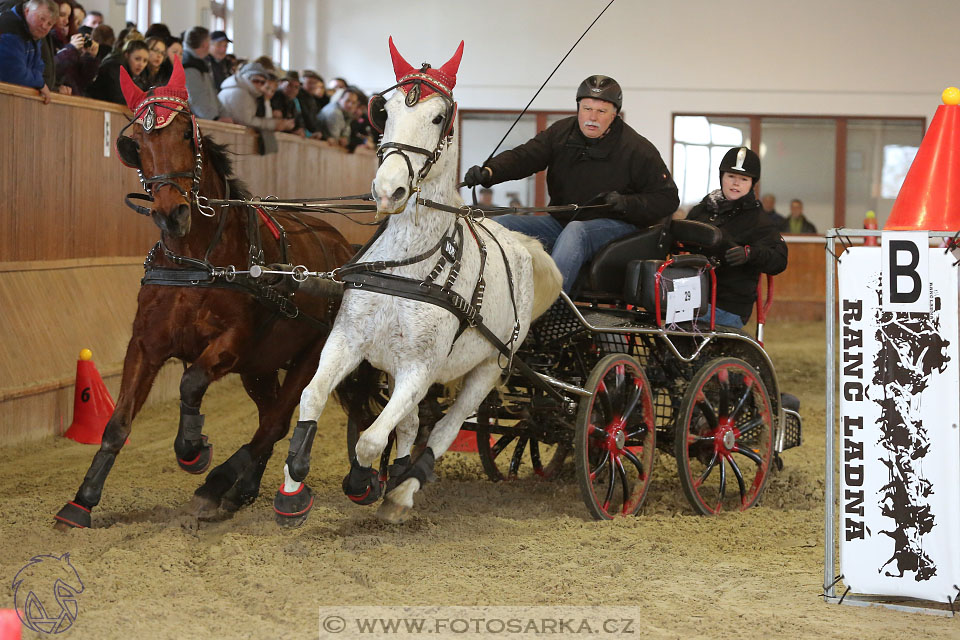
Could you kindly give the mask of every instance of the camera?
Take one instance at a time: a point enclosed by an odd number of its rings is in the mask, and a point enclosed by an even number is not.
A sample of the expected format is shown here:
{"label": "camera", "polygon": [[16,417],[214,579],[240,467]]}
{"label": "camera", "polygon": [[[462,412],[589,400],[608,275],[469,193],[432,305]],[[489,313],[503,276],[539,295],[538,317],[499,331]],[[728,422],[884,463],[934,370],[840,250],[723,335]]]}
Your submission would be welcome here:
{"label": "camera", "polygon": [[92,40],[89,35],[85,34],[83,34],[83,47],[84,49],[89,48],[92,46]]}

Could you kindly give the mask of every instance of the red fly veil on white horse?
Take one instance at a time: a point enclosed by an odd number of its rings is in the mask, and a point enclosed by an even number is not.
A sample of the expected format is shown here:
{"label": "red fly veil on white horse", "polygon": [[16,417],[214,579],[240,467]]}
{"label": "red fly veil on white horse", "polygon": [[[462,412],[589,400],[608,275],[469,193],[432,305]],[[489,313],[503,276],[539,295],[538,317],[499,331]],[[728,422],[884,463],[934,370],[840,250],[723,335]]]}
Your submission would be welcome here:
{"label": "red fly veil on white horse", "polygon": [[450,106],[450,115],[444,135],[451,135],[457,108],[452,96],[452,91],[456,84],[456,76],[463,53],[464,44],[462,40],[454,55],[438,69],[433,68],[426,64],[420,69],[416,69],[403,58],[395,46],[391,36],[389,40],[389,47],[399,90],[403,92],[406,97],[406,104],[410,106],[440,93],[446,97]]}

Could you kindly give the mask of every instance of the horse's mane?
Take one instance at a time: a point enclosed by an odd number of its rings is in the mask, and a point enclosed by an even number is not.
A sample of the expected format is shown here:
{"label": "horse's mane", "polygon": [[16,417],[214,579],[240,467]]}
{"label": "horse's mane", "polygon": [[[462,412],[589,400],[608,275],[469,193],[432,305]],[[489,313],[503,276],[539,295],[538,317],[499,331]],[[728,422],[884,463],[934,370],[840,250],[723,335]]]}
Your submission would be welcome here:
{"label": "horse's mane", "polygon": [[240,199],[246,199],[250,197],[249,187],[243,181],[235,177],[233,173],[233,160],[228,156],[231,152],[227,144],[216,143],[210,135],[203,135],[203,148],[213,169],[217,173],[229,183],[230,193],[231,198]]}

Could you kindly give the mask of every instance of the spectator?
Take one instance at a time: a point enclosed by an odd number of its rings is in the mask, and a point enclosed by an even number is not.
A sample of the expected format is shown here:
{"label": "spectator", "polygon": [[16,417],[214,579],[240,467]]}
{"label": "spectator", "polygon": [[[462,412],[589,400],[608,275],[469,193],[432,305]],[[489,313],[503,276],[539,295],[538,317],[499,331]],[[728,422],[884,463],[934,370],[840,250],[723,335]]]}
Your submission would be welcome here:
{"label": "spectator", "polygon": [[114,55],[104,60],[94,81],[89,87],[88,92],[89,97],[123,105],[126,104],[120,84],[120,66],[125,67],[131,78],[137,85],[143,88],[142,74],[148,64],[149,50],[144,40],[129,40],[119,56]]}
{"label": "spectator", "polygon": [[70,1],[64,0],[59,0],[58,14],[58,18],[54,26],[50,31],[49,34],[52,39],[54,54],[62,48],[69,44],[71,35],[76,34],[76,27],[72,24],[73,16],[72,5]]}
{"label": "spectator", "polygon": [[103,15],[100,11],[93,10],[88,13],[82,22],[82,26],[86,26],[94,29],[102,24],[104,19]]}
{"label": "spectator", "polygon": [[494,193],[492,189],[486,187],[482,187],[479,191],[478,205],[490,207],[494,206],[493,197]]}
{"label": "spectator", "polygon": [[86,17],[86,12],[84,6],[74,1],[72,2],[73,24],[77,25],[81,25],[85,21]]}
{"label": "spectator", "polygon": [[[329,103],[329,97],[325,91],[323,78],[316,72],[311,70],[307,70],[302,73],[303,79],[303,92],[310,95],[313,98],[316,108],[313,115],[319,125],[319,111]],[[301,100],[301,105],[306,104]],[[319,132],[319,128],[313,131]]]}
{"label": "spectator", "polygon": [[157,37],[163,39],[165,43],[172,37],[169,27],[163,23],[153,23],[148,28],[144,34],[144,38]]}
{"label": "spectator", "polygon": [[329,83],[327,87],[327,92],[332,101],[334,95],[348,87],[348,83],[343,77],[337,77],[332,79]]}
{"label": "spectator", "polygon": [[222,85],[223,81],[233,73],[226,58],[228,44],[234,42],[229,39],[224,31],[215,31],[211,33],[210,42],[210,54],[205,58],[212,71],[215,90],[219,91]]}
{"label": "spectator", "polygon": [[[147,37],[145,41],[148,48],[148,63],[143,73],[142,83],[145,88],[164,86],[169,79],[172,72],[172,65],[168,61],[166,53],[166,46],[162,38],[158,36]],[[164,62],[168,62],[165,67]]]}
{"label": "spectator", "polygon": [[359,104],[359,95],[355,89],[345,88],[336,93],[331,100],[320,112],[319,124],[324,137],[332,144],[347,147],[351,133],[350,122]]}
{"label": "spectator", "polygon": [[271,102],[278,88],[278,83],[276,77],[272,71],[267,70],[267,74],[266,83],[264,84],[262,93],[257,99],[257,106],[256,117],[270,117],[277,119],[282,118],[282,112],[273,108]]}
{"label": "spectator", "polygon": [[165,43],[167,48],[167,57],[172,71],[172,65],[174,58],[182,60],[183,54],[183,50],[182,41],[178,38],[172,37],[167,39]]}
{"label": "spectator", "polygon": [[301,136],[305,136],[305,121],[302,108],[298,100],[301,87],[299,76],[296,71],[290,70],[279,83],[279,90],[271,99],[271,104],[274,110],[279,110],[281,118],[294,120],[294,126],[288,131]]}
{"label": "spectator", "polygon": [[790,214],[780,225],[779,229],[782,233],[797,234],[817,234],[816,228],[810,221],[806,219],[803,213],[803,204],[801,200],[797,199],[792,199],[790,206]]}
{"label": "spectator", "polygon": [[350,121],[350,137],[347,145],[347,149],[351,154],[358,146],[363,146],[369,148],[375,148],[375,141],[379,135],[370,125],[368,117],[367,108],[368,98],[363,92],[353,87],[349,87],[357,92],[358,100]]}
{"label": "spectator", "polygon": [[92,29],[90,36],[92,40],[98,43],[99,49],[97,54],[98,62],[102,62],[102,60],[112,52],[116,39],[113,29],[109,25],[101,24]]}
{"label": "spectator", "polygon": [[205,59],[209,55],[210,45],[210,33],[205,27],[197,26],[188,32],[185,39],[183,55],[183,63],[186,87],[188,91],[190,107],[196,117],[213,120],[220,119],[232,122],[224,115],[222,106],[217,95],[217,91],[214,87],[213,76],[209,66]]}
{"label": "spectator", "polygon": [[47,35],[57,19],[59,6],[52,0],[28,0],[22,4],[17,5],[0,14],[0,81],[35,88],[40,92],[45,104],[50,103],[50,88],[44,78],[44,64],[41,40]]}
{"label": "spectator", "polygon": [[779,229],[785,218],[775,210],[776,198],[774,194],[766,193],[761,199],[762,206],[772,224]]}
{"label": "spectator", "polygon": [[100,44],[82,33],[72,35],[70,43],[59,51],[55,56],[57,77],[61,80],[62,84],[71,88],[72,95],[85,95],[87,88],[97,75],[100,64],[98,56]]}
{"label": "spectator", "polygon": [[137,40],[143,40],[144,38],[142,34],[134,27],[128,27],[120,31],[114,50],[114,55],[119,55],[123,50],[127,42]]}
{"label": "spectator", "polygon": [[239,68],[242,65],[235,55],[231,54],[227,54],[224,59],[225,66],[228,72],[227,77],[234,74]]}
{"label": "spectator", "polygon": [[292,125],[292,122],[276,121],[269,112],[263,116],[257,116],[257,98],[262,96],[267,82],[269,72],[261,65],[254,62],[242,66],[239,71],[225,80],[219,95],[225,114],[231,118],[236,123],[251,127],[270,130],[275,130]]}

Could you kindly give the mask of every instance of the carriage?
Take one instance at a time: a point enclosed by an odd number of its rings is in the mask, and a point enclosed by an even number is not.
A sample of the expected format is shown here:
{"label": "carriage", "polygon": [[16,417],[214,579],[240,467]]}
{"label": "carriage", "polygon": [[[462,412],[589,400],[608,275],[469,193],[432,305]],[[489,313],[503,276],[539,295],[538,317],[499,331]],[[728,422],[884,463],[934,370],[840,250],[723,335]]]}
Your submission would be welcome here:
{"label": "carriage", "polygon": [[[610,242],[581,272],[573,299],[562,292],[559,300],[533,324],[499,387],[489,394],[461,429],[476,434],[476,447],[484,472],[493,482],[517,478],[526,472],[542,478],[556,477],[572,454],[581,494],[591,516],[600,520],[639,512],[651,480],[657,451],[673,456],[683,493],[696,512],[704,515],[749,508],[759,501],[770,474],[782,468],[781,452],[801,444],[801,421],[798,398],[781,392],[774,367],[762,344],[763,321],[772,301],[772,278],[767,279],[767,300],[758,297],[757,337],[732,328],[715,325],[706,314],[698,321],[666,323],[671,292],[692,287],[701,301],[695,311],[702,313],[716,285],[712,273],[718,261],[707,254],[721,242],[718,230],[710,225],[681,219]],[[443,387],[436,385],[419,408],[421,443],[444,409]],[[348,451],[352,452],[363,425],[352,415],[348,422]],[[382,453],[380,481],[387,482],[391,447]],[[385,379],[376,396],[381,407],[390,395]]]}

